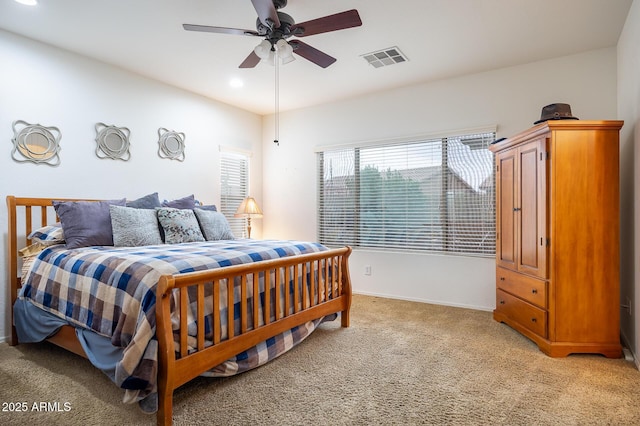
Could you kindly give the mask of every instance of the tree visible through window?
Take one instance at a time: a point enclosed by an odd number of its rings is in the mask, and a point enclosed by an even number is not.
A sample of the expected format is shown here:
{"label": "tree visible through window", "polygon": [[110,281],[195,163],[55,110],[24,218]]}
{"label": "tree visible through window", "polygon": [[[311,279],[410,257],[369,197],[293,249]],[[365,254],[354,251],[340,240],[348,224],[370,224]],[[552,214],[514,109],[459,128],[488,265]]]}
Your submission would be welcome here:
{"label": "tree visible through window", "polygon": [[487,148],[495,138],[495,132],[372,146],[329,150],[319,153],[319,237],[321,242],[329,246],[350,245],[363,248],[449,252],[478,255],[493,255],[495,251],[495,223],[493,157]]}

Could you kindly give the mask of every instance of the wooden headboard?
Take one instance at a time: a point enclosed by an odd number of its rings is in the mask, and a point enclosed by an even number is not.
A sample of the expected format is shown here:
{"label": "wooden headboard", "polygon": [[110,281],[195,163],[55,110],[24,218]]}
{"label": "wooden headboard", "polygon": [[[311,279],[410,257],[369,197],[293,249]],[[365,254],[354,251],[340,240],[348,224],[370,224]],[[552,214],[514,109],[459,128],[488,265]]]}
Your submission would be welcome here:
{"label": "wooden headboard", "polygon": [[94,199],[38,198],[16,197],[9,194],[6,199],[8,214],[8,252],[10,284],[11,322],[11,345],[17,344],[17,338],[13,322],[13,305],[17,297],[18,292],[21,286],[20,268],[21,260],[18,251],[32,242],[27,237],[33,230],[46,225],[55,223],[58,219],[52,204],[53,200],[66,201],[98,201]]}

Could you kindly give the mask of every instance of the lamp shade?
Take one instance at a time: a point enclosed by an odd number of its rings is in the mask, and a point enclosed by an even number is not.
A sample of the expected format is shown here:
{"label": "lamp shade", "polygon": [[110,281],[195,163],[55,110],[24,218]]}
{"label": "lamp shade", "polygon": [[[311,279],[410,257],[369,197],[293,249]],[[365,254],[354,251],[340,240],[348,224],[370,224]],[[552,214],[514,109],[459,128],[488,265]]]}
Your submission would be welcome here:
{"label": "lamp shade", "polygon": [[263,215],[262,211],[253,197],[247,197],[242,201],[235,214],[234,217],[243,218],[261,218]]}

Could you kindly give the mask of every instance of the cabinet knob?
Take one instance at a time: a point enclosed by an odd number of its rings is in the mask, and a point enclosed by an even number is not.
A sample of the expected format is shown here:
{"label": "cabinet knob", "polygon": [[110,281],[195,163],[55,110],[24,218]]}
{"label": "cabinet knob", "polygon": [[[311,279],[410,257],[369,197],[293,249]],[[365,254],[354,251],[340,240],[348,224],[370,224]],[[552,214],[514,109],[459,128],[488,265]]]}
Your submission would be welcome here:
{"label": "cabinet knob", "polygon": [[500,281],[505,281],[505,277],[500,277]]}
{"label": "cabinet knob", "polygon": [[504,300],[500,300],[499,304],[500,303],[502,305],[506,304],[505,303],[505,301]]}
{"label": "cabinet knob", "polygon": [[531,318],[531,320],[533,323],[537,323],[537,319],[535,318]]}
{"label": "cabinet knob", "polygon": [[532,288],[532,294],[537,294],[538,292],[538,290],[534,288],[533,290]]}
{"label": "cabinet knob", "polygon": [[518,208],[514,207],[513,210],[515,212],[522,210],[520,209],[522,208]]}

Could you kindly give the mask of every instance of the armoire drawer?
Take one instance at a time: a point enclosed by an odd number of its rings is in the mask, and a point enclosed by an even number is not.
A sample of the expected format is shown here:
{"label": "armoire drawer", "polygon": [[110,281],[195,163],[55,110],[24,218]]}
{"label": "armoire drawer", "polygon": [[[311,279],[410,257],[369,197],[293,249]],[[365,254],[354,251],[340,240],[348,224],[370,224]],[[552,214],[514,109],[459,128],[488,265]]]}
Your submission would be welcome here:
{"label": "armoire drawer", "polygon": [[500,312],[541,337],[547,338],[547,312],[514,296],[499,289],[496,289],[496,310]]}
{"label": "armoire drawer", "polygon": [[501,289],[544,309],[548,309],[547,296],[547,282],[503,268],[497,266],[496,271],[496,286]]}

